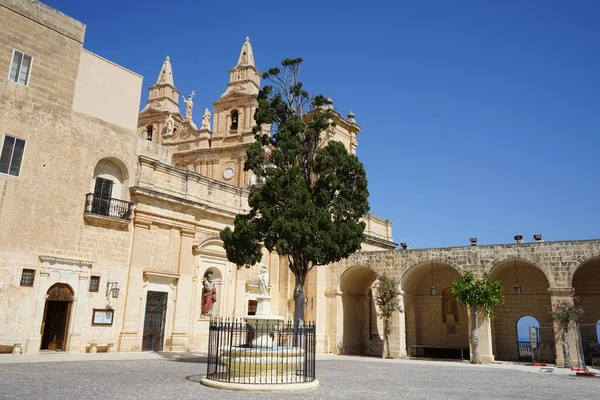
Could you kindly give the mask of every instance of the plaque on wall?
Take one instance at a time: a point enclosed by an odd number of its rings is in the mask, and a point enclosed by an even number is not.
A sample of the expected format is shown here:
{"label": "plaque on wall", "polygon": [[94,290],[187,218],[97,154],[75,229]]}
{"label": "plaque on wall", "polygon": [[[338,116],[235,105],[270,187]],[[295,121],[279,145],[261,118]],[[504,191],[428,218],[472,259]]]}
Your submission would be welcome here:
{"label": "plaque on wall", "polygon": [[114,314],[114,310],[100,309],[93,309],[92,325],[107,326],[112,326],[113,322]]}

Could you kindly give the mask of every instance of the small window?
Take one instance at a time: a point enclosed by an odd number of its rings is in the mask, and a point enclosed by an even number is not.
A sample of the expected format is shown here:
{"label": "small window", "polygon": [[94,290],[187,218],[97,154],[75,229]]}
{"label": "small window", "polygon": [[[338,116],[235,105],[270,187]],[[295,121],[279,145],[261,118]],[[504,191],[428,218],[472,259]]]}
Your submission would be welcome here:
{"label": "small window", "polygon": [[28,84],[32,61],[32,57],[16,50],[13,51],[13,56],[9,73],[9,80],[24,85]]}
{"label": "small window", "polygon": [[0,173],[7,174],[15,176],[19,176],[23,156],[25,145],[25,141],[5,134],[2,149],[0,156]]}
{"label": "small window", "polygon": [[152,141],[153,133],[153,127],[152,125],[148,125],[146,130],[147,132],[147,137],[146,137],[148,141]]}
{"label": "small window", "polygon": [[35,270],[27,269],[23,269],[21,279],[20,286],[30,287],[34,287],[33,286],[35,274]]}
{"label": "small window", "polygon": [[99,291],[100,281],[100,277],[98,276],[91,276],[90,279],[89,288],[89,292],[97,292]]}

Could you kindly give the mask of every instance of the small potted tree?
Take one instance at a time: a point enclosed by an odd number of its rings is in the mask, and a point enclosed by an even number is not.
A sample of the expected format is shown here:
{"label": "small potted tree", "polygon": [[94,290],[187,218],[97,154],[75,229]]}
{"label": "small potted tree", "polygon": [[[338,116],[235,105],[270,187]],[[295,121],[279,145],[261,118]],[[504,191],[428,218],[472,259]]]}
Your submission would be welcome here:
{"label": "small potted tree", "polygon": [[389,337],[392,327],[392,319],[394,312],[402,310],[401,309],[398,296],[399,296],[399,282],[395,279],[388,276],[385,272],[378,277],[378,281],[375,286],[376,292],[375,290],[374,299],[379,311],[378,312],[379,317],[382,318],[383,324],[384,347],[382,357],[389,359],[393,358],[390,351],[389,342]]}

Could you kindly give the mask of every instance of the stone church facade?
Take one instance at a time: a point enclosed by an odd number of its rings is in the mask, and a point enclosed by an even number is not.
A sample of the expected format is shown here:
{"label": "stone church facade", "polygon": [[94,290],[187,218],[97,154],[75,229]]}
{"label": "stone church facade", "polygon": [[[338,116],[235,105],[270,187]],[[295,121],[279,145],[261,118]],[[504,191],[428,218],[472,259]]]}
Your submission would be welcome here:
{"label": "stone church facade", "polygon": [[[227,260],[218,233],[232,224],[236,214],[247,210],[249,189],[260,182],[243,168],[245,152],[253,140],[252,125],[260,79],[249,38],[243,42],[236,64],[223,77],[224,91],[211,106],[194,104],[194,93],[183,97],[175,85],[174,68],[169,57],[157,65],[158,78],[149,88],[148,102],[139,113],[143,77],[84,49],[85,25],[37,1],[0,0],[0,124],[2,147],[0,162],[0,352],[29,353],[59,350],[75,352],[168,350],[177,351],[205,351],[210,317],[201,314],[203,281],[210,271],[218,295],[212,317],[238,317],[254,313],[258,288],[258,266],[239,270]],[[381,350],[381,322],[377,319],[372,287],[379,272],[387,271],[401,281],[403,311],[395,316],[393,351],[401,356],[426,347],[468,348],[467,312],[448,300],[448,287],[465,270],[488,271],[506,284],[507,302],[494,321],[481,323],[485,359],[516,359],[516,319],[528,314],[543,321],[543,307],[575,290],[590,311],[585,318],[598,320],[600,283],[597,277],[600,242],[594,241],[520,244],[442,249],[396,250],[389,221],[371,214],[364,216],[367,227],[362,251],[336,264],[315,268],[307,278],[306,319],[317,321],[317,351],[350,354],[372,354]],[[293,277],[284,258],[265,250],[262,263],[269,271],[274,313],[289,318],[293,313]],[[354,114],[336,114],[336,127],[331,139],[341,141],[355,155],[359,130]],[[550,353],[556,354],[552,330],[542,333]],[[514,272],[523,290],[521,296],[510,296]],[[432,284],[437,287],[437,296],[428,295]]]}

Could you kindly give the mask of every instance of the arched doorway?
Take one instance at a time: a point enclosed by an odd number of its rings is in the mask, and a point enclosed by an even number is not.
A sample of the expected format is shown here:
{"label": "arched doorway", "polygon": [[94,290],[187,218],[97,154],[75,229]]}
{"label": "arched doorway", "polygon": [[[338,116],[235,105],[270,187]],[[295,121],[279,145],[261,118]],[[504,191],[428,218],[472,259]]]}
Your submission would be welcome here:
{"label": "arched doorway", "polygon": [[492,331],[494,355],[497,360],[508,361],[520,361],[519,338],[515,324],[522,316],[529,316],[538,321],[542,321],[539,325],[539,338],[540,344],[536,352],[536,360],[546,362],[555,362],[555,347],[554,330],[545,310],[551,305],[551,297],[548,291],[549,285],[548,280],[543,272],[538,267],[531,263],[520,259],[507,259],[494,266],[491,271],[492,279],[501,281],[503,285],[504,304],[495,309],[496,318],[492,319]]}
{"label": "arched doorway", "polygon": [[466,308],[457,304],[450,296],[451,289],[455,280],[460,279],[461,275],[456,269],[449,265],[438,261],[426,261],[410,268],[402,279],[402,287],[405,307],[406,329],[406,343],[409,356],[420,356],[436,358],[468,358],[469,341],[468,320]]}
{"label": "arched doorway", "polygon": [[340,279],[340,290],[342,294],[343,316],[343,344],[342,353],[356,355],[376,355],[381,356],[382,352],[381,330],[374,305],[371,288],[377,277],[376,273],[369,267],[353,267],[344,272]]}
{"label": "arched doorway", "polygon": [[540,346],[541,338],[539,335],[539,331],[540,325],[537,319],[531,316],[524,316],[518,319],[516,324],[518,347],[518,356],[520,361],[531,361],[533,352],[532,341],[530,334],[530,328],[536,328],[536,348]]}
{"label": "arched doorway", "polygon": [[41,329],[42,337],[41,350],[66,350],[66,346],[71,307],[74,293],[70,286],[66,284],[58,283],[50,287],[47,293],[44,312]]}
{"label": "arched doorway", "polygon": [[580,299],[577,305],[584,309],[584,314],[580,317],[579,322],[582,345],[586,362],[591,365],[600,363],[600,335],[599,331],[600,315],[600,258],[594,258],[583,263],[575,272],[573,276],[572,286],[576,296]]}

